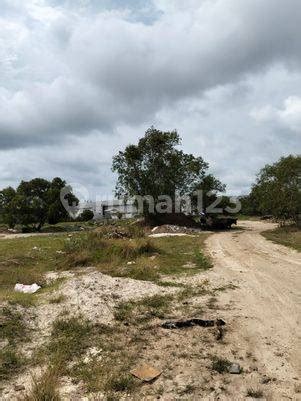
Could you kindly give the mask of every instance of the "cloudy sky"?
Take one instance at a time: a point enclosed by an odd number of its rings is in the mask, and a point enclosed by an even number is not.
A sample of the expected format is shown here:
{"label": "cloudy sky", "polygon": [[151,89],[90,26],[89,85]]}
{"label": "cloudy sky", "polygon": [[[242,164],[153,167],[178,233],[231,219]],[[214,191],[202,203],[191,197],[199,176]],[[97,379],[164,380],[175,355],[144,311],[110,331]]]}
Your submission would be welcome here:
{"label": "cloudy sky", "polygon": [[273,162],[283,155],[300,153],[301,143],[301,0],[64,0],[0,0],[0,188],[38,176],[49,178],[59,176],[87,187],[92,197],[112,194],[115,178],[110,170],[112,155],[130,143],[134,143],[150,125],[166,130],[177,129],[181,137],[184,150],[201,156],[210,163],[211,171],[227,184],[228,192],[238,194],[247,192],[257,172],[264,164]]}

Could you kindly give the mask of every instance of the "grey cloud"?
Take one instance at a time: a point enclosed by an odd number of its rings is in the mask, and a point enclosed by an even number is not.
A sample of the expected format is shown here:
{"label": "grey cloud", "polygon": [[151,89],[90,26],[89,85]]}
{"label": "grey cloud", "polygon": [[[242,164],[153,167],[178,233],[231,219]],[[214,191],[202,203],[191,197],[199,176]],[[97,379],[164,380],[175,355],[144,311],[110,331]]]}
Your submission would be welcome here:
{"label": "grey cloud", "polygon": [[[297,148],[299,142],[299,126],[292,130],[300,120],[290,114],[283,114],[285,99],[301,96],[300,60],[301,56],[301,4],[299,0],[226,0],[204,1],[190,0],[186,2],[156,0],[147,3],[139,1],[74,1],[3,1],[1,12],[3,29],[0,34],[0,44],[5,43],[0,53],[2,59],[0,85],[0,148],[1,152],[0,175],[8,183],[7,166],[13,166],[17,182],[23,173],[34,174],[38,165],[44,167],[39,169],[44,175],[60,171],[71,179],[78,177],[84,182],[89,182],[95,193],[98,185],[108,189],[112,188],[113,178],[109,170],[111,156],[130,141],[135,141],[150,124],[166,129],[179,128],[185,150],[201,154],[235,192],[250,185],[256,172],[263,164]],[[267,106],[282,118],[257,122],[251,115],[253,110],[261,110]],[[29,162],[26,158],[23,148],[39,162]],[[101,171],[107,171],[107,180],[100,179]],[[36,156],[37,149],[43,158]],[[150,18],[143,18],[146,12]]]}
{"label": "grey cloud", "polygon": [[[118,123],[134,124],[152,116],[165,104],[196,95],[209,88],[227,83],[265,67],[271,63],[281,60],[285,63],[300,61],[300,25],[296,24],[301,20],[301,2],[294,0],[289,0],[290,6],[279,0],[271,2],[246,1],[243,6],[236,0],[224,2],[218,1],[213,9],[205,3],[197,9],[190,9],[169,15],[164,15],[151,26],[130,22],[117,13],[101,13],[88,19],[77,16],[77,24],[71,24],[65,49],[55,54],[61,61],[56,65],[65,64],[63,74],[51,82],[39,83],[32,82],[31,86],[9,99],[2,99],[2,110],[7,110],[0,118],[0,132],[2,146],[15,147],[18,140],[22,147],[39,140],[43,143],[50,141],[53,136],[60,138],[69,134],[81,135],[93,129],[111,129]],[[55,28],[61,17],[61,10],[58,17],[48,22],[55,35],[45,38],[50,40],[63,35]],[[224,14],[231,6],[232,10],[221,32],[220,25],[225,19]],[[60,70],[50,75],[61,74]],[[265,20],[262,24],[261,12]],[[72,16],[67,13],[66,20]],[[23,134],[27,138],[22,141]]]}

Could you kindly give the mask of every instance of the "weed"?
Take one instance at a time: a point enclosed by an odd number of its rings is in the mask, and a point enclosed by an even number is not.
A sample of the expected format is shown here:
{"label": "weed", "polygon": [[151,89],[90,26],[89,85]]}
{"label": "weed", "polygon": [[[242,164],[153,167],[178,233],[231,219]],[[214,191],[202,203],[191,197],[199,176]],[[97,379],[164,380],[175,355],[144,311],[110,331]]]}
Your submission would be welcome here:
{"label": "weed", "polygon": [[195,262],[198,268],[204,270],[205,270],[209,269],[213,267],[213,265],[210,259],[209,259],[200,251],[196,251],[194,257]]}
{"label": "weed", "polygon": [[7,339],[12,346],[18,341],[24,341],[28,339],[27,332],[27,328],[24,322],[21,314],[15,311],[8,307],[3,307],[1,315],[0,334],[0,338]]}
{"label": "weed", "polygon": [[67,320],[59,319],[54,322],[50,340],[47,348],[50,353],[51,359],[54,362],[64,368],[64,363],[73,359],[81,355],[89,345],[89,337],[92,332],[92,326],[88,321],[73,317]]}
{"label": "weed", "polygon": [[214,358],[212,362],[212,368],[213,370],[218,372],[219,373],[223,373],[228,372],[229,367],[231,366],[231,362],[229,360],[222,358]]}
{"label": "weed", "polygon": [[125,302],[119,304],[114,312],[114,316],[117,321],[127,321],[131,317],[134,306],[135,306],[133,302]]}
{"label": "weed", "polygon": [[66,296],[62,294],[58,295],[49,299],[49,303],[52,304],[59,304],[63,302],[66,298]]}
{"label": "weed", "polygon": [[182,396],[188,394],[190,394],[194,392],[196,387],[192,384],[188,384],[178,393]]}
{"label": "weed", "polygon": [[258,399],[258,398],[262,398],[263,396],[263,392],[261,390],[257,389],[255,389],[249,388],[247,391],[247,396],[250,397]]}
{"label": "weed", "polygon": [[23,366],[24,360],[18,356],[15,350],[10,347],[5,347],[4,349],[0,350],[0,381],[9,379],[12,375],[16,374],[20,371]]}
{"label": "weed", "polygon": [[118,305],[114,314],[115,319],[119,321],[126,321],[134,323],[139,323],[148,321],[155,317],[163,317],[165,313],[169,311],[174,298],[172,295],[155,295],[150,297],[146,297],[138,301],[126,302],[121,303]]}
{"label": "weed", "polygon": [[33,376],[32,379],[32,387],[28,394],[26,394],[20,401],[60,401],[61,399],[59,395],[58,388],[58,376],[56,372],[50,367],[40,378]]}
{"label": "weed", "polygon": [[105,386],[107,391],[113,391],[118,392],[129,391],[133,390],[133,389],[135,385],[133,377],[128,374],[123,374],[119,372],[117,372],[117,373],[110,377]]}

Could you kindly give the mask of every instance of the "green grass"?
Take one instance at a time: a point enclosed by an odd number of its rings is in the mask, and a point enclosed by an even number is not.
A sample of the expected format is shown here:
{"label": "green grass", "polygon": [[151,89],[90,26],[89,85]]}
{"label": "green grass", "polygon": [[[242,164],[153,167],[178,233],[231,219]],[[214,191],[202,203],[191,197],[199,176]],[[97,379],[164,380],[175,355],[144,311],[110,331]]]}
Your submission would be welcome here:
{"label": "green grass", "polygon": [[212,267],[211,260],[203,253],[204,242],[208,235],[203,234],[193,237],[179,237],[143,238],[139,230],[133,234],[139,237],[131,237],[131,233],[129,234],[130,238],[116,239],[110,239],[106,238],[106,231],[102,230],[101,232],[90,232],[75,237],[64,246],[65,256],[61,264],[65,269],[71,269],[80,266],[95,266],[102,272],[113,276],[122,277],[128,277],[141,280],[160,282],[162,276],[185,273],[186,274],[194,274],[202,270],[206,270]]}
{"label": "green grass", "polygon": [[[24,306],[33,304],[38,293],[32,295],[16,293],[13,289],[16,283],[31,284],[36,283],[45,287],[44,272],[56,269],[63,255],[58,255],[56,251],[61,250],[66,242],[66,236],[36,236],[31,237],[10,239],[0,240],[0,280],[1,284],[0,293],[0,301],[7,300],[24,302]],[[36,247],[39,249],[32,249]]]}
{"label": "green grass", "polygon": [[[94,231],[75,233],[70,237],[65,234],[26,237],[6,240],[0,240],[0,279],[1,283],[0,294],[0,301],[4,300],[27,307],[35,304],[43,290],[39,290],[36,294],[21,294],[13,291],[15,283],[31,284],[35,282],[46,288],[44,272],[62,269],[73,269],[77,267],[95,266],[102,272],[112,276],[125,277],[156,282],[160,282],[162,276],[178,274],[193,274],[212,267],[211,261],[203,252],[206,233],[193,237],[179,237],[145,238],[141,227],[133,226],[121,226],[109,225],[98,229]],[[115,230],[122,231],[127,235],[124,239],[107,238],[108,234]],[[131,264],[127,262],[136,262]]]}
{"label": "green grass", "polygon": [[58,367],[64,370],[66,363],[74,358],[81,356],[90,344],[89,340],[92,332],[92,328],[91,323],[79,317],[73,317],[69,319],[64,319],[62,318],[58,319],[54,322],[49,344],[48,343],[47,350],[50,357],[50,361],[54,363]]}
{"label": "green grass", "polygon": [[267,239],[279,244],[287,246],[297,250],[297,251],[301,252],[301,229],[300,229],[295,226],[285,226],[283,227],[279,227],[273,230],[268,230],[262,233],[263,236]]}
{"label": "green grass", "polygon": [[[154,262],[160,266],[160,273],[166,275],[184,273],[182,272],[193,274],[199,272],[199,270],[205,270],[213,266],[209,258],[203,253],[204,243],[208,236],[207,234],[201,234],[194,237],[167,237],[153,238],[155,246],[159,251],[158,257]],[[189,268],[185,267],[189,262],[196,265],[196,267]]]}

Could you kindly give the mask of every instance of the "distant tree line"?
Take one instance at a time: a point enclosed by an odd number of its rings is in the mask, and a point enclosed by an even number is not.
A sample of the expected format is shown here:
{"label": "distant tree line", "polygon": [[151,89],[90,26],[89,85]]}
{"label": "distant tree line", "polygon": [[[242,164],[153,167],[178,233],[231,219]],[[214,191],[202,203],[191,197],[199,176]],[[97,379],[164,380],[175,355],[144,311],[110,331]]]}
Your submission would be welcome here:
{"label": "distant tree line", "polygon": [[297,155],[290,155],[282,158],[274,164],[268,165],[261,169],[249,195],[241,197],[242,209],[242,213],[248,215],[271,215],[281,223],[290,220],[300,224],[301,210],[301,156]]}
{"label": "distant tree line", "polygon": [[[11,228],[19,225],[32,231],[33,230],[39,231],[45,223],[52,224],[69,220],[68,214],[61,201],[60,197],[61,189],[66,186],[66,182],[57,176],[51,181],[40,178],[36,178],[29,181],[22,181],[17,188],[7,187],[0,191],[0,222],[6,224]],[[65,198],[71,206],[73,203],[78,204],[78,200],[71,192]]]}

